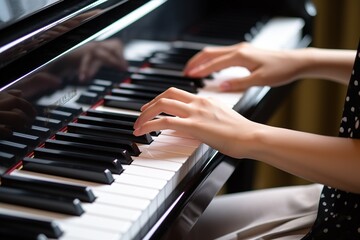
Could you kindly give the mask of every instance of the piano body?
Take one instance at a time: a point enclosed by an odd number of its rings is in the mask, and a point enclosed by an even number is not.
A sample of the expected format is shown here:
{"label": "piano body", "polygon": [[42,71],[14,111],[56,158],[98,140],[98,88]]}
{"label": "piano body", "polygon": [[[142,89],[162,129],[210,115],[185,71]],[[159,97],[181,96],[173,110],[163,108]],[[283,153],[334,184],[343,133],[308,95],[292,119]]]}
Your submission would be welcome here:
{"label": "piano body", "polygon": [[[32,104],[38,113],[30,126],[16,127],[10,135],[4,135],[0,141],[0,239],[184,239],[208,204],[235,170],[240,161],[229,158],[188,136],[169,130],[153,133],[135,138],[132,134],[132,125],[140,106],[168,87],[173,86],[201,95],[217,98],[247,117],[257,121],[265,121],[289,88],[253,87],[243,93],[220,93],[216,87],[219,81],[232,76],[248,74],[246,69],[235,67],[224,70],[205,79],[190,79],[182,76],[181,70],[187,60],[204,46],[232,44],[246,40],[260,47],[277,49],[307,46],[311,40],[311,20],[316,11],[310,1],[288,0],[260,1],[238,1],[174,0],[96,0],[8,1],[1,2],[0,72],[0,105],[15,90],[21,90],[23,99]],[[2,105],[0,111],[19,109],[16,105],[9,109]]]}

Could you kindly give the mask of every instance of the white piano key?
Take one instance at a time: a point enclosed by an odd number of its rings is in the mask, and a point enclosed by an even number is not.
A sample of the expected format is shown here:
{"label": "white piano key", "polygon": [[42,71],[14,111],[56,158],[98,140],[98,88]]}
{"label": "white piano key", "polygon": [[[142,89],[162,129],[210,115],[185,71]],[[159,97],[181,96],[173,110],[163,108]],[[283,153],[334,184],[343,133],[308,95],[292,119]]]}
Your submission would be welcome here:
{"label": "white piano key", "polygon": [[[68,183],[84,186],[90,186],[94,193],[98,197],[100,192],[110,193],[132,197],[149,200],[151,202],[149,206],[150,206],[152,212],[157,208],[159,203],[157,197],[159,190],[153,189],[149,189],[142,187],[124,184],[119,183],[110,185],[104,185],[96,183],[60,177],[39,173],[31,172],[22,170],[20,171],[15,171],[11,174],[30,177],[38,179],[45,179],[49,181]],[[130,207],[134,209],[139,209],[139,206],[135,206],[135,202],[133,206],[125,206]]]}
{"label": "white piano key", "polygon": [[158,135],[160,136],[154,137],[152,138],[156,141],[157,141],[169,144],[170,145],[174,144],[196,148],[200,145],[201,142],[197,140],[193,139],[178,137],[179,136],[174,136],[162,134]]}
{"label": "white piano key", "polygon": [[144,166],[128,165],[123,165],[123,167],[126,173],[135,175],[144,176],[148,176],[155,179],[163,179],[169,181],[173,178],[174,174],[174,172],[172,172],[164,170],[152,168],[142,167]]}
{"label": "white piano key", "polygon": [[107,231],[100,231],[96,229],[92,228],[84,227],[73,226],[75,225],[62,224],[60,221],[60,226],[65,230],[64,235],[60,239],[68,240],[77,239],[91,240],[106,239],[116,240],[121,239],[121,234],[116,233]]}
{"label": "white piano key", "polygon": [[177,153],[181,154],[190,155],[193,153],[194,149],[193,147],[184,146],[173,144],[164,143],[164,142],[153,141],[150,145],[142,144],[138,144],[141,151],[144,149],[148,148],[160,151],[167,152]]}
{"label": "white piano key", "polygon": [[[98,234],[109,234],[110,239],[113,239],[113,237],[119,237],[123,233],[128,232],[131,227],[132,222],[109,218],[100,217],[96,216],[92,216],[86,213],[79,217],[77,216],[72,216],[41,210],[9,204],[0,203],[0,213],[7,214],[15,215],[17,216],[43,220],[52,220],[56,221],[64,232],[72,232],[71,236],[75,238],[82,238],[84,233],[88,229],[93,229],[94,233],[98,236]],[[79,228],[83,232],[79,234]],[[74,228],[76,230],[73,232]]]}
{"label": "white piano key", "polygon": [[175,153],[169,153],[155,150],[147,149],[143,149],[143,150],[140,156],[138,156],[142,158],[153,159],[162,160],[179,163],[183,165],[184,168],[188,171],[194,164],[194,162],[192,158],[189,158],[189,156]]}
{"label": "white piano key", "polygon": [[195,139],[195,138],[183,132],[170,129],[166,129],[161,131],[161,134],[166,135],[179,137],[189,139]]}

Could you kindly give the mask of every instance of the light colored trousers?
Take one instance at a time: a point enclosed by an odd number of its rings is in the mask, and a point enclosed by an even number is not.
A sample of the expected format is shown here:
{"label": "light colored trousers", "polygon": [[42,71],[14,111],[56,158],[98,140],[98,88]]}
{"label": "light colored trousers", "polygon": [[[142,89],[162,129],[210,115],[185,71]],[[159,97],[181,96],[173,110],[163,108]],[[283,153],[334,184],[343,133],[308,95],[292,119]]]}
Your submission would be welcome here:
{"label": "light colored trousers", "polygon": [[323,185],[317,184],[308,184],[310,185],[285,187],[262,190],[251,191],[243,193],[227,194],[216,197],[210,204],[190,233],[187,239],[197,239],[201,240],[214,239],[224,240],[237,239],[243,240],[254,239],[264,239],[290,240],[301,239],[310,229],[316,218],[319,199]]}

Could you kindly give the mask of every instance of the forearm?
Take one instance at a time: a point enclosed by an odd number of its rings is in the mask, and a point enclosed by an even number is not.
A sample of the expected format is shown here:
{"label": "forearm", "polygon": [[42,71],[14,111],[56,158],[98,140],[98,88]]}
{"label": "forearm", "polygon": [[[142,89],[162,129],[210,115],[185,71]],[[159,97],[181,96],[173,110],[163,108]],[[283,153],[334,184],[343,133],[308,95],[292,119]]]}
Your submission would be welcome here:
{"label": "forearm", "polygon": [[299,62],[299,69],[298,73],[300,78],[311,77],[332,80],[343,84],[347,84],[350,78],[351,73],[355,57],[356,51],[350,50],[335,50],[312,48],[294,50],[294,56]]}
{"label": "forearm", "polygon": [[249,157],[263,162],[305,179],[338,188],[348,191],[360,193],[360,175],[358,171],[360,168],[360,140],[356,139],[323,136],[267,126],[260,125],[252,136],[252,140],[247,143],[250,150]]}

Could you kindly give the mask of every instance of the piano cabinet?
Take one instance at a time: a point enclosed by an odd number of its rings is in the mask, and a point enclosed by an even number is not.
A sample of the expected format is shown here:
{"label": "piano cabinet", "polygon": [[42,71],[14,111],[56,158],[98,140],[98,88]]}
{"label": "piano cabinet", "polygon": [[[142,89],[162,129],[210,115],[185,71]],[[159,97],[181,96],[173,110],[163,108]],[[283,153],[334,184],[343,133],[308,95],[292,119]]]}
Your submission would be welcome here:
{"label": "piano cabinet", "polygon": [[[79,2],[68,0],[43,1],[43,5],[29,6],[25,1],[4,1],[8,20],[0,23],[0,95],[4,96],[15,89],[22,91],[21,100],[31,104],[36,111],[34,121],[23,127],[16,126],[11,133],[0,140],[0,169],[2,182],[0,190],[7,194],[0,197],[0,237],[16,237],[31,236],[35,238],[83,239],[184,239],[212,199],[225,184],[242,181],[242,188],[233,187],[234,191],[250,189],[251,161],[232,159],[189,137],[169,130],[154,132],[138,138],[132,135],[132,126],[142,105],[167,88],[174,86],[196,94],[218,98],[241,114],[255,121],[266,122],[277,107],[286,97],[293,85],[275,88],[265,87],[253,87],[244,92],[222,93],[215,88],[220,81],[234,74],[247,74],[243,67],[227,69],[203,79],[191,79],[183,76],[181,70],[189,58],[208,45],[225,45],[248,41],[257,46],[276,49],[305,47],[311,43],[311,23],[316,11],[310,0],[275,0],[267,2],[226,0],[221,2],[200,0],[86,0]],[[35,227],[24,227],[24,222],[29,222]],[[245,174],[249,179],[240,179]]]}

